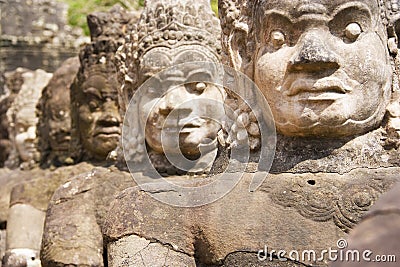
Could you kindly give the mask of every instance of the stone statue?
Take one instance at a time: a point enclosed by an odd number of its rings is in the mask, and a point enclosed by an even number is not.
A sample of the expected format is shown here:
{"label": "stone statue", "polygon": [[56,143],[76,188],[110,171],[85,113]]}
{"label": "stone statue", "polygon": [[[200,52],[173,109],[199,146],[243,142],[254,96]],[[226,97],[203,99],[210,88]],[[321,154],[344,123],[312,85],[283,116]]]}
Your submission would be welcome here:
{"label": "stone statue", "polygon": [[[35,110],[43,89],[52,76],[51,74],[39,69],[35,71],[31,71],[26,69],[18,69],[13,73],[6,73],[6,86],[10,94],[6,99],[11,105],[6,114],[8,120],[1,120],[8,123],[8,132],[11,148],[7,161],[5,162],[6,168],[1,169],[0,178],[1,190],[0,207],[0,222],[5,224],[7,220],[9,209],[8,210],[11,189],[17,184],[26,181],[39,177],[43,175],[43,171],[36,168],[40,160],[40,151],[39,153],[36,131],[38,120]],[[3,102],[6,106],[8,102]]]}
{"label": "stone statue", "polygon": [[[124,115],[130,99],[140,85],[144,83],[150,76],[179,62],[208,61],[217,63],[219,59],[218,26],[218,21],[210,10],[209,3],[190,4],[171,1],[166,1],[161,3],[152,2],[150,7],[149,2],[136,28],[132,30],[127,43],[121,47],[117,54],[117,59],[120,81],[123,85],[119,91],[121,114]],[[103,239],[100,231],[104,225],[104,218],[108,211],[110,202],[121,190],[134,185],[128,173],[111,168],[107,170],[97,169],[89,175],[82,175],[57,190],[52,199],[48,211],[42,248],[42,262],[46,264],[94,264],[103,265]],[[225,93],[221,88],[200,83],[191,84],[193,91],[178,87],[178,92],[170,93],[163,97],[149,93],[142,96],[137,110],[138,114],[146,113],[147,105],[159,101],[161,105],[156,107],[149,120],[162,120],[168,109],[176,108],[182,101],[195,99],[197,95],[206,92],[210,98],[223,101],[225,97]],[[178,170],[174,169],[163,161],[163,150],[158,146],[159,140],[157,134],[158,129],[151,126],[144,130],[155,135],[145,137],[154,165],[160,173],[167,175],[176,174]],[[204,137],[215,139],[220,127],[215,124],[202,124],[198,129],[189,131],[189,135],[193,134],[192,146],[187,145],[184,150],[184,154],[188,156],[196,156],[198,152],[197,147]],[[73,206],[81,205],[82,197],[90,200],[84,211],[65,218],[60,214],[69,214]],[[130,154],[133,160],[140,160],[144,147],[132,145]],[[168,73],[167,79],[184,79],[181,73]],[[159,17],[164,26],[160,23],[158,28],[152,29],[151,25]],[[133,124],[133,131],[147,122],[143,120]],[[72,224],[76,228],[75,234],[71,236],[69,228]],[[183,97],[179,100],[173,100],[177,93]],[[207,70],[201,69],[195,73],[202,73]],[[210,23],[209,27],[205,28],[203,23]],[[179,23],[186,19],[186,25]],[[197,20],[198,16],[205,19]],[[67,222],[69,226],[62,226]],[[69,199],[65,202],[59,200]],[[181,140],[184,145],[186,140]],[[141,138],[133,134],[139,140]]]}
{"label": "stone statue", "polygon": [[[127,12],[119,6],[114,6],[108,13],[94,13],[88,16],[88,23],[91,30],[92,43],[86,46],[80,53],[80,69],[74,82],[65,75],[69,72],[69,78],[73,78],[72,71],[78,72],[79,63],[77,59],[66,61],[55,74],[60,80],[54,80],[54,86],[49,85],[47,97],[42,99],[40,110],[44,115],[56,115],[55,120],[43,119],[40,138],[44,157],[42,163],[43,168],[50,166],[57,167],[61,165],[76,163],[76,165],[64,166],[48,172],[45,176],[30,182],[19,185],[13,188],[10,202],[11,206],[9,220],[12,224],[7,231],[10,242],[7,242],[6,266],[12,266],[19,262],[26,262],[33,256],[38,260],[42,236],[45,214],[51,197],[57,188],[71,180],[79,174],[86,173],[96,166],[108,165],[107,158],[108,153],[114,149],[119,139],[120,118],[117,107],[116,83],[114,66],[112,62],[115,51],[124,40],[125,32],[131,29],[129,25],[136,16],[136,13]],[[68,124],[63,124],[64,127],[60,127],[60,120],[65,118],[71,114],[71,137],[64,135],[70,130],[65,128]],[[58,138],[71,140],[71,156],[65,149]],[[24,222],[35,220],[35,227],[26,227],[27,231],[18,230],[24,227]],[[71,111],[66,107],[61,105],[59,97],[66,103],[71,94]],[[68,93],[68,97],[62,98],[60,94],[54,92],[58,90],[64,90],[63,93]],[[71,85],[71,91],[65,89],[65,83]],[[51,127],[56,127],[56,132],[52,131]],[[59,118],[60,110],[63,116]],[[54,108],[59,109],[56,113]],[[59,105],[54,105],[57,101]]]}
{"label": "stone statue", "polygon": [[121,119],[118,112],[117,99],[117,83],[115,75],[115,68],[113,64],[114,51],[117,47],[104,48],[104,41],[96,41],[82,49],[80,54],[81,64],[81,68],[78,73],[77,80],[71,87],[71,102],[74,106],[71,107],[72,124],[72,137],[73,143],[71,144],[72,156],[75,161],[83,161],[87,160],[96,161],[104,161],[110,151],[114,149],[118,143],[120,134],[120,127]]}
{"label": "stone statue", "polygon": [[[245,173],[243,179],[233,191],[216,202],[202,207],[190,208],[178,208],[157,202],[146,192],[138,188],[129,188],[118,196],[111,207],[104,229],[108,244],[109,266],[133,265],[138,266],[169,264],[176,266],[239,266],[243,265],[262,266],[273,264],[279,266],[327,266],[329,259],[321,253],[328,248],[337,249],[337,241],[346,237],[351,228],[357,224],[376,200],[398,180],[399,165],[397,116],[399,103],[398,93],[397,22],[398,4],[393,1],[264,1],[219,1],[219,13],[223,32],[222,37],[223,59],[236,70],[244,72],[254,81],[270,104],[278,132],[275,158],[269,175],[256,192],[248,191],[252,176]],[[315,250],[315,257],[301,257],[302,251]],[[167,193],[160,191],[149,192],[153,195]],[[287,254],[277,254],[281,250]]]}
{"label": "stone statue", "polygon": [[[136,28],[130,36],[129,40],[117,53],[118,74],[122,89],[120,93],[122,109],[124,114],[132,97],[143,83],[156,74],[178,64],[193,61],[219,63],[220,50],[218,21],[209,10],[203,12],[204,4],[192,5],[179,4],[173,1],[160,2],[149,1]],[[217,147],[217,136],[222,124],[207,119],[197,120],[182,128],[185,133],[179,135],[179,146],[162,144],[161,139],[161,129],[169,115],[173,125],[176,119],[176,130],[192,117],[196,115],[210,117],[206,112],[214,112],[214,116],[224,116],[223,107],[214,109],[201,107],[195,104],[201,99],[211,99],[223,103],[227,96],[223,88],[214,85],[201,82],[196,82],[189,85],[182,85],[178,88],[174,87],[174,82],[170,82],[171,88],[165,88],[159,84],[152,85],[157,92],[150,91],[140,92],[140,99],[138,104],[132,112],[139,114],[137,121],[129,121],[135,130],[126,142],[134,145],[129,147],[129,156],[134,161],[140,161],[146,151],[141,142],[144,137],[152,164],[162,175],[182,174],[184,172],[176,168],[169,163],[164,154],[164,149],[168,149],[170,153],[181,153],[188,158],[196,158],[200,156],[200,151],[209,146],[209,151],[215,151]],[[212,71],[193,66],[184,73],[171,70],[164,74],[168,77],[165,82],[189,79],[206,73],[213,75]],[[144,128],[144,136],[141,136],[141,128]],[[204,21],[197,20],[201,15]],[[209,143],[204,143],[205,139],[209,139]],[[177,133],[170,128],[172,134]],[[170,135],[164,138],[171,139]]]}
{"label": "stone statue", "polygon": [[52,74],[39,70],[22,73],[22,76],[24,80],[20,91],[9,110],[7,111],[7,115],[9,122],[9,129],[10,139],[13,145],[11,153],[6,163],[6,166],[11,169],[19,167],[23,169],[28,169],[32,167],[40,161],[36,131],[38,120],[35,109],[44,88],[52,77]]}
{"label": "stone statue", "polygon": [[38,131],[39,139],[39,147],[41,154],[41,167],[46,168],[53,166],[58,167],[67,164],[69,159],[69,146],[71,131],[70,100],[70,87],[79,69],[79,60],[76,56],[68,59],[57,69],[49,83],[43,91],[42,96],[38,105],[37,110],[39,117]]}
{"label": "stone statue", "polygon": [[3,93],[0,97],[0,108],[1,106],[0,115],[0,122],[1,120],[0,129],[0,135],[1,133],[0,142],[1,147],[0,151],[0,167],[4,167],[4,164],[8,157],[10,153],[11,149],[11,142],[9,138],[9,122],[7,116],[7,111],[11,106],[14,100],[21,88],[23,81],[22,74],[28,70],[21,68],[19,68],[14,71],[5,73],[2,78],[3,82],[2,89]]}
{"label": "stone statue", "polygon": [[[54,74],[52,78],[43,90],[36,112],[38,113],[39,120],[37,129],[38,139],[38,147],[41,157],[40,165],[43,170],[41,176],[35,177],[29,181],[21,182],[17,185],[12,187],[10,199],[7,233],[7,247],[6,256],[4,260],[4,265],[9,266],[26,263],[33,257],[39,260],[39,252],[46,208],[52,194],[57,187],[65,180],[75,174],[89,170],[93,166],[89,164],[81,164],[78,166],[61,168],[57,170],[53,170],[55,167],[59,167],[68,163],[69,155],[69,147],[71,126],[70,107],[70,87],[77,73],[79,66],[79,59],[77,57],[66,60]],[[45,169],[52,166],[52,170]]]}
{"label": "stone statue", "polygon": [[[121,173],[114,167],[109,167],[113,162],[108,156],[116,147],[120,139],[120,130],[121,118],[118,108],[118,100],[116,72],[113,61],[116,50],[124,41],[124,35],[130,31],[136,16],[135,12],[129,12],[116,5],[108,12],[94,13],[88,16],[88,22],[91,33],[92,42],[83,49],[80,54],[81,65],[75,81],[71,87],[71,142],[72,158],[75,162],[86,161],[91,162],[90,166],[78,172],[73,170],[74,166],[60,168],[54,173],[61,176],[51,186],[51,193],[55,192],[53,199],[49,204],[51,194],[27,203],[42,211],[48,209],[44,232],[40,257],[44,265],[70,265],[68,264],[102,266],[102,239],[99,226],[108,206],[108,203],[115,193],[133,183],[128,174]],[[11,205],[35,192],[26,186],[14,188],[15,198],[12,197]],[[46,180],[35,183],[34,188],[39,188]],[[59,202],[57,197],[61,195],[66,201]],[[18,192],[30,191],[25,195]],[[65,173],[65,168],[69,170],[67,177]],[[48,181],[54,177],[47,177]],[[71,232],[71,225],[75,230]]]}
{"label": "stone statue", "polygon": [[[9,139],[10,149],[10,153],[5,164],[7,168],[1,169],[0,182],[2,192],[0,202],[1,204],[0,221],[6,222],[7,218],[10,192],[13,186],[22,181],[32,179],[35,175],[32,173],[23,171],[28,170],[38,165],[40,159],[40,155],[37,142],[36,130],[38,119],[35,114],[35,108],[44,87],[52,75],[41,70],[32,71],[25,69],[18,69],[13,73],[6,73],[6,86],[11,94],[3,101],[9,101],[10,108],[7,110],[6,114],[2,116],[2,124],[7,122],[7,134]],[[15,169],[17,168],[23,169],[20,171]],[[3,102],[6,106],[8,102]]]}

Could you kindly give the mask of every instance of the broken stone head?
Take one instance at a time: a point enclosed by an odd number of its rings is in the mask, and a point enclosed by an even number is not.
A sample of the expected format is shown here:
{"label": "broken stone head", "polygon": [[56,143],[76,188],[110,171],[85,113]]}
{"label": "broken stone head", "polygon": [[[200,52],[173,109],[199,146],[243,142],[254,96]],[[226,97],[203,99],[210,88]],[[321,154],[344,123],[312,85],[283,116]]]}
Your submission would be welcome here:
{"label": "broken stone head", "polygon": [[376,0],[350,1],[345,0],[323,1],[285,1],[248,1],[246,6],[223,1],[220,5],[224,24],[229,26],[225,28],[224,44],[231,59],[231,64],[247,73],[255,82],[268,100],[279,132],[288,136],[309,136],[338,137],[362,134],[380,126],[391,98],[392,80],[393,71],[388,46],[387,20],[381,17],[383,8]]}

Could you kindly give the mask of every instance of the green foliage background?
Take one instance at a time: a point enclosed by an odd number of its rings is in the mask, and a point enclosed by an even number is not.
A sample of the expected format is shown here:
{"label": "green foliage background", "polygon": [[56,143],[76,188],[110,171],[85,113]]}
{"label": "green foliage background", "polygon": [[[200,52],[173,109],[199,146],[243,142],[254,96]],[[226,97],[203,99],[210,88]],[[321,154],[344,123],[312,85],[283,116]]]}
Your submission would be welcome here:
{"label": "green foliage background", "polygon": [[[97,11],[106,11],[110,9],[113,5],[118,4],[128,9],[137,9],[144,5],[144,0],[90,0],[84,0],[86,1],[78,0],[58,0],[58,1],[67,3],[69,5],[68,14],[68,21],[71,26],[76,26],[81,27],[86,35],[89,35],[89,30],[86,22],[86,18],[87,14]],[[213,10],[217,14],[217,0],[211,0],[211,5]]]}

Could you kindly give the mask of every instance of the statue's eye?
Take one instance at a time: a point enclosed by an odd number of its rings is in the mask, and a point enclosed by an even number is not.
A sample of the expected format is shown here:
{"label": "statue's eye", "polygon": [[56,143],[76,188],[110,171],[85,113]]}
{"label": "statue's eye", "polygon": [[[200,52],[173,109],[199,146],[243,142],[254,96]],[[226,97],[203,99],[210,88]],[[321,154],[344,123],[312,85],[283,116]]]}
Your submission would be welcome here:
{"label": "statue's eye", "polygon": [[352,22],[347,25],[345,29],[345,36],[348,41],[352,42],[356,41],[356,40],[361,33],[362,33],[362,29],[360,25],[358,23]]}
{"label": "statue's eye", "polygon": [[199,82],[195,84],[194,89],[194,90],[200,94],[204,92],[203,91],[206,89],[207,85],[206,84],[202,82]]}
{"label": "statue's eye", "polygon": [[285,37],[285,36],[282,31],[278,30],[274,30],[276,31],[272,31],[270,37],[271,42],[274,48],[277,49],[281,48],[285,43],[286,42]]}
{"label": "statue's eye", "polygon": [[190,83],[186,85],[187,88],[190,93],[202,94],[207,87],[207,84],[202,82],[193,82],[195,83]]}
{"label": "statue's eye", "polygon": [[91,111],[95,111],[99,106],[98,102],[94,100],[91,100],[89,103],[89,107]]}

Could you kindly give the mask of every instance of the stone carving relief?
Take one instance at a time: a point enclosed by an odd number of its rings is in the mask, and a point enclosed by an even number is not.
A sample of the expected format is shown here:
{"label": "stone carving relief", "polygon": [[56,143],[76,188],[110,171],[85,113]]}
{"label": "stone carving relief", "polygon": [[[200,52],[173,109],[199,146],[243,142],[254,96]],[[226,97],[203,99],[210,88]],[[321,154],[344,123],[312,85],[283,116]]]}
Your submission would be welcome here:
{"label": "stone carving relief", "polygon": [[35,110],[43,89],[47,84],[53,75],[42,70],[24,72],[22,75],[24,81],[22,85],[19,93],[11,106],[7,111],[7,115],[9,123],[9,134],[12,145],[12,149],[8,159],[7,158],[6,166],[12,169],[19,167],[23,169],[30,169],[40,161],[40,155],[38,147],[38,141],[36,132],[38,120]]}
{"label": "stone carving relief", "polygon": [[[362,1],[247,1],[218,1],[222,30],[223,60],[237,70],[245,73],[254,80],[270,104],[279,135],[275,159],[272,171],[257,191],[249,192],[250,174],[244,174],[244,178],[232,192],[217,202],[198,208],[178,208],[154,201],[150,195],[168,194],[167,190],[155,190],[149,193],[139,187],[126,189],[115,200],[110,210],[104,229],[109,251],[109,266],[150,264],[156,262],[194,266],[198,264],[228,266],[233,262],[240,266],[248,261],[255,262],[259,250],[263,248],[303,251],[309,249],[322,250],[336,245],[337,240],[346,237],[349,230],[358,223],[382,193],[386,191],[398,180],[399,163],[398,150],[394,147],[385,147],[388,121],[394,121],[395,117],[388,107],[397,101],[398,88],[396,58],[397,49],[395,25],[396,17],[387,8],[394,2]],[[296,262],[289,260],[276,266],[328,266],[326,261],[319,262],[303,260]],[[269,263],[256,261],[255,267]],[[161,252],[162,256],[156,255],[154,251]]]}
{"label": "stone carving relief", "polygon": [[[399,99],[396,27],[397,13],[396,3],[369,1],[352,2],[344,1],[325,2],[317,1],[278,2],[274,1],[221,1],[219,9],[223,33],[224,60],[228,63],[252,77],[269,102],[279,134],[276,155],[272,169],[273,173],[290,172],[296,173],[321,172],[345,174],[356,168],[375,168],[399,166],[398,152],[395,148],[398,141],[396,126]],[[347,231],[359,218],[351,223],[344,222],[340,219],[352,200],[345,197],[347,191],[337,191],[326,188],[313,189],[314,195],[298,191],[293,185],[284,192],[293,192],[303,200],[294,205],[307,217],[318,221],[328,213],[330,218],[334,218],[339,227]],[[380,191],[370,184],[369,178],[362,182],[349,185],[354,192],[364,192],[373,203],[381,193],[388,189],[392,182],[384,179],[379,180]],[[320,194],[342,199],[343,203],[334,208],[315,205],[312,199]],[[293,198],[273,195],[272,198],[285,206],[292,206]],[[375,190],[364,190],[363,182]],[[352,216],[360,217],[363,212],[358,215],[357,210],[353,210]],[[334,216],[333,210],[339,212]],[[311,210],[316,211],[307,214]]]}
{"label": "stone carving relief", "polygon": [[[122,114],[128,107],[129,101],[141,85],[152,76],[175,65],[193,61],[206,61],[218,63],[220,50],[218,27],[219,23],[210,10],[203,10],[203,4],[192,5],[170,1],[162,2],[148,2],[146,8],[139,21],[137,26],[129,37],[128,42],[120,48],[117,54],[117,60],[120,81],[123,85],[121,92]],[[179,146],[163,147],[161,140],[161,128],[173,109],[178,125],[183,125],[184,121],[194,114],[209,118],[211,114],[207,114],[195,105],[185,106],[185,102],[190,101],[194,103],[200,99],[208,98],[223,103],[226,97],[224,89],[211,84],[197,82],[177,88],[164,88],[156,84],[152,84],[154,93],[149,91],[141,94],[137,109],[140,119],[136,121],[129,121],[129,125],[135,125],[135,133],[129,136],[135,140],[125,140],[134,146],[128,148],[128,159],[138,162],[142,160],[145,152],[142,142],[144,138],[153,164],[160,173],[168,174],[185,173],[170,164],[164,155],[164,149],[168,149],[170,153],[181,153],[189,158],[195,158],[200,155],[199,146],[213,146],[212,150],[217,150],[217,135],[221,129],[221,125],[211,121],[204,120],[193,122],[197,124],[191,128],[184,128],[188,134],[180,135]],[[167,81],[185,80],[190,79],[189,75],[213,75],[209,70],[192,68],[185,73],[166,73]],[[206,138],[210,138],[210,144],[200,144]],[[145,136],[140,136],[140,127],[144,128]]]}
{"label": "stone carving relief", "polygon": [[[9,226],[7,230],[10,242],[7,243],[7,251],[4,262],[8,266],[13,266],[18,262],[27,262],[32,254],[38,260],[42,237],[45,215],[51,197],[58,187],[82,173],[86,173],[94,168],[94,165],[101,165],[105,164],[107,153],[115,148],[116,143],[119,139],[119,117],[116,100],[116,86],[115,73],[112,61],[113,55],[122,40],[123,30],[117,30],[118,26],[127,31],[130,27],[125,27],[133,17],[120,7],[116,6],[108,13],[95,13],[90,15],[88,19],[91,26],[103,29],[107,34],[101,32],[93,37],[92,43],[88,45],[82,50],[80,59],[74,58],[66,61],[56,72],[54,78],[45,89],[39,106],[39,110],[42,116],[39,131],[39,141],[42,151],[42,167],[52,167],[42,177],[18,185],[13,188],[10,199],[10,205]],[[72,209],[68,214],[76,214],[76,210]],[[77,164],[70,166],[59,166],[73,163]],[[27,226],[27,222],[32,223],[31,227]],[[71,149],[73,158],[69,157]],[[23,232],[19,229],[28,229]],[[101,147],[103,140],[105,145]],[[73,146],[70,150],[70,142]]]}
{"label": "stone carving relief", "polygon": [[[117,6],[105,13],[94,13],[88,16],[89,27],[91,31],[92,43],[83,48],[80,54],[81,67],[78,72],[77,77],[71,87],[71,115],[72,119],[71,140],[72,157],[75,162],[87,161],[92,164],[79,172],[73,170],[74,166],[70,166],[58,169],[54,174],[60,176],[57,183],[51,185],[51,194],[46,198],[36,198],[32,202],[28,197],[35,192],[28,185],[17,187],[13,190],[12,204],[25,199],[30,204],[41,210],[47,210],[46,220],[40,256],[43,265],[67,265],[71,264],[103,266],[103,243],[100,229],[109,204],[115,193],[133,184],[132,180],[128,173],[122,172],[114,167],[105,168],[114,162],[108,155],[114,150],[120,139],[120,128],[121,118],[118,108],[118,101],[116,71],[113,63],[115,51],[124,41],[123,36],[129,32],[136,19],[135,13],[127,11]],[[36,188],[47,181],[43,180],[33,185]],[[65,172],[71,175],[65,177]],[[27,191],[26,195],[19,193]],[[71,227],[76,230],[71,233]]]}
{"label": "stone carving relief", "polygon": [[43,167],[56,166],[61,166],[66,164],[70,161],[69,154],[69,148],[71,129],[70,102],[70,87],[76,75],[79,68],[79,59],[75,57],[67,60],[56,71],[53,75],[53,77],[43,91],[42,96],[38,105],[38,109],[39,123],[38,127],[39,139],[39,145],[42,157],[41,164]]}
{"label": "stone carving relief", "polygon": [[26,72],[26,69],[19,68],[12,72],[6,72],[2,77],[2,89],[3,93],[0,97],[0,148],[0,167],[4,167],[4,164],[8,157],[10,153],[11,149],[11,142],[9,136],[9,123],[7,115],[7,111],[11,106],[14,100],[21,88],[23,82],[22,73]]}

